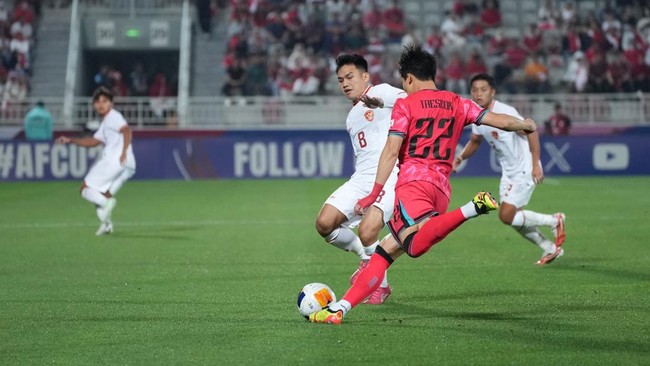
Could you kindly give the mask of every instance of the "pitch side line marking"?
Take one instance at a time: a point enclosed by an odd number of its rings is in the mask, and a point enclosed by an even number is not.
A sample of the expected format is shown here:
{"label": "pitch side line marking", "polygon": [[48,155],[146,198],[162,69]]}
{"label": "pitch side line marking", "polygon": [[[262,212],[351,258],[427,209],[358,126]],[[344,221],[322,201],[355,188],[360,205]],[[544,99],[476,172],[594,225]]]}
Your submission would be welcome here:
{"label": "pitch side line marking", "polygon": [[[126,222],[116,221],[114,222],[121,227],[145,227],[168,226],[216,226],[239,225],[289,225],[298,224],[302,225],[310,222],[301,219],[291,220],[287,219],[285,220],[223,220],[179,221],[172,221],[156,222],[152,221],[134,222],[124,221]],[[85,223],[63,222],[52,222],[50,223],[4,223],[0,224],[0,229],[34,229],[57,228],[86,227],[95,227],[99,223]]]}

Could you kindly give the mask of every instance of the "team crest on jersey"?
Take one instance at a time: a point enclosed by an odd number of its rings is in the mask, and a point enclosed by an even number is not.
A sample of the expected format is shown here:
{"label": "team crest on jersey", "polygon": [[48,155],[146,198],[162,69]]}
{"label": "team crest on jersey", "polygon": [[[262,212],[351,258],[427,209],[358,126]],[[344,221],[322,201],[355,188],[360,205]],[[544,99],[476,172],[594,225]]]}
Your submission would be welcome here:
{"label": "team crest on jersey", "polygon": [[494,139],[497,140],[499,139],[499,135],[497,131],[492,131],[491,134]]}
{"label": "team crest on jersey", "polygon": [[364,114],[365,119],[370,122],[372,122],[374,119],[374,112],[371,110],[367,110]]}

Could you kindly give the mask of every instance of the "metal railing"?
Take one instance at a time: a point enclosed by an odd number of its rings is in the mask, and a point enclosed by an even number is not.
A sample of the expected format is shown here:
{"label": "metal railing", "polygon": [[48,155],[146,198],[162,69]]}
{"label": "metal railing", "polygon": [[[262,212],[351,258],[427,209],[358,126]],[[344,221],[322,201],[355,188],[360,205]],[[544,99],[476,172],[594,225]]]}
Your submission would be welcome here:
{"label": "metal railing", "polygon": [[[115,106],[131,124],[140,128],[159,127],[174,128],[238,129],[344,129],[346,116],[350,107],[349,100],[339,96],[281,98],[269,97],[226,98],[222,97],[189,97],[186,117],[178,120],[178,98],[158,98],[138,97],[116,98]],[[650,94],[633,93],[629,94],[551,94],[529,95],[498,95],[498,100],[513,105],[524,117],[532,117],[540,124],[553,114],[555,103],[561,103],[564,112],[572,119],[574,124],[589,125],[646,125],[650,123]],[[19,103],[8,103],[0,108],[0,126],[19,126],[23,124],[25,113],[39,100],[43,101],[55,120],[55,128],[75,128],[98,118],[92,109],[91,97],[74,97],[71,117],[64,117],[63,97],[31,98]]]}

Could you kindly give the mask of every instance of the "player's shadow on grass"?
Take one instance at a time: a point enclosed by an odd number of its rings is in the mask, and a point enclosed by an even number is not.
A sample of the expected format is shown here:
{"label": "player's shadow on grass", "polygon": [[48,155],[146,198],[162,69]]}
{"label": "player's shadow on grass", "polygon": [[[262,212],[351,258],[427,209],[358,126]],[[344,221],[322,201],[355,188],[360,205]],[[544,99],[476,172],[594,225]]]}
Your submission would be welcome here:
{"label": "player's shadow on grass", "polygon": [[[635,340],[632,335],[620,340],[614,339],[598,330],[598,325],[578,332],[572,327],[567,327],[558,330],[551,318],[545,318],[544,327],[531,326],[528,322],[515,324],[511,323],[506,327],[498,328],[476,324],[469,326],[440,326],[440,331],[458,332],[466,334],[470,337],[488,337],[513,344],[519,343],[535,347],[552,347],[556,353],[560,351],[569,352],[596,352],[600,351],[617,354],[623,353],[633,355],[647,355],[647,343]],[[552,329],[541,333],[539,329]],[[558,343],[558,339],[563,340]]]}
{"label": "player's shadow on grass", "polygon": [[650,272],[646,271],[636,271],[619,268],[611,268],[590,264],[591,260],[587,261],[583,261],[578,263],[574,262],[562,263],[562,265],[555,266],[551,269],[561,271],[568,271],[581,272],[601,276],[606,276],[620,278],[627,280],[644,281],[650,281]]}

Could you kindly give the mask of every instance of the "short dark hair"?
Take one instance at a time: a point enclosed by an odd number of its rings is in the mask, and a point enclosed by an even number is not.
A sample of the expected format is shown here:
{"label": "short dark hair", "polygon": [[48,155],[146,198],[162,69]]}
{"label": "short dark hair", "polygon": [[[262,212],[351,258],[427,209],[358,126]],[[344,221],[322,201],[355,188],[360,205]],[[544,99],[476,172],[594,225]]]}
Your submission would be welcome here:
{"label": "short dark hair", "polygon": [[43,101],[42,100],[38,100],[36,103],[36,106],[43,108],[44,108],[45,105]]}
{"label": "short dark hair", "polygon": [[111,91],[107,88],[103,86],[101,86],[94,91],[93,94],[92,98],[93,102],[95,102],[100,98],[98,97],[102,96],[106,97],[109,101],[113,102],[113,95]]}
{"label": "short dark hair", "polygon": [[436,77],[437,67],[437,61],[435,56],[424,50],[422,48],[419,44],[412,44],[406,46],[399,59],[399,72],[402,79],[405,79],[409,73],[419,80],[425,81],[428,80],[434,81]]}
{"label": "short dark hair", "polygon": [[337,73],[342,66],[347,65],[354,65],[358,69],[363,72],[368,72],[368,63],[364,57],[358,54],[342,54],[336,58],[336,71]]}
{"label": "short dark hair", "polygon": [[486,73],[479,73],[472,77],[470,81],[470,89],[473,84],[476,81],[482,80],[487,82],[488,84],[492,89],[496,89],[496,85],[495,81],[493,77]]}

